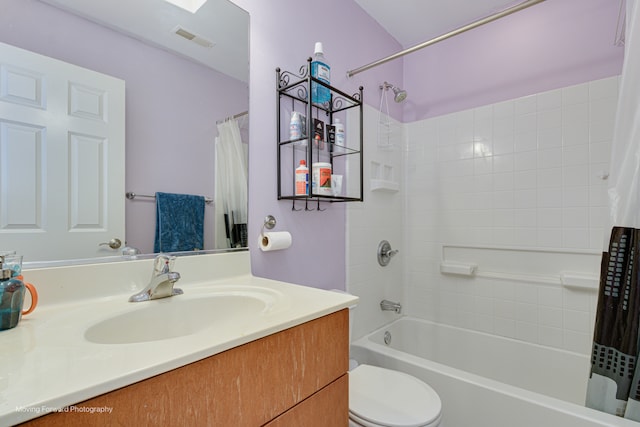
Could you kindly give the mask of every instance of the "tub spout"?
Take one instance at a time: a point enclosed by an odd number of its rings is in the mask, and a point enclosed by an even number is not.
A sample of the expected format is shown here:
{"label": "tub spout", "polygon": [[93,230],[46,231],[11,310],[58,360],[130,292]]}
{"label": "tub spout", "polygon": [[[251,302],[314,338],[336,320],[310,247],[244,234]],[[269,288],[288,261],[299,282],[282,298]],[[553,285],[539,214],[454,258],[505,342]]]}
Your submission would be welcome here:
{"label": "tub spout", "polygon": [[394,311],[398,314],[402,313],[401,312],[402,307],[400,303],[398,302],[393,302],[388,300],[384,300],[380,302],[380,306],[381,310],[386,311]]}

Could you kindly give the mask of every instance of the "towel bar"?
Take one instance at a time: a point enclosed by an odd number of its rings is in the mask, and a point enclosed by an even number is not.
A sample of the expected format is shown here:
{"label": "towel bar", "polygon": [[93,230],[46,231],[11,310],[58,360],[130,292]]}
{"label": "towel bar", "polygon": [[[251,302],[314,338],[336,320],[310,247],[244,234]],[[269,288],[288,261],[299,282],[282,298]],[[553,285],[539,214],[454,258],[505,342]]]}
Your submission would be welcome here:
{"label": "towel bar", "polygon": [[[126,198],[132,200],[138,197],[145,198],[151,198],[155,199],[155,195],[147,195],[139,194],[132,192],[128,192],[125,194]],[[205,197],[205,203],[207,204],[211,204],[213,203],[213,199],[208,197]]]}

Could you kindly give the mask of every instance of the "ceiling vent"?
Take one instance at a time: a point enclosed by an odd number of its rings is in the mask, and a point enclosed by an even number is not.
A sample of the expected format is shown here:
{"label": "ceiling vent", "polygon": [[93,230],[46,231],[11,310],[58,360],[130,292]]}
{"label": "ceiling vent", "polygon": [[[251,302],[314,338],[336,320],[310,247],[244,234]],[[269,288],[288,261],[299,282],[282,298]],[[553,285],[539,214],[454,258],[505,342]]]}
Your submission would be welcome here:
{"label": "ceiling vent", "polygon": [[214,43],[207,39],[203,37],[197,35],[185,29],[180,26],[178,26],[173,29],[173,33],[185,39],[204,47],[209,48],[213,47],[215,43]]}

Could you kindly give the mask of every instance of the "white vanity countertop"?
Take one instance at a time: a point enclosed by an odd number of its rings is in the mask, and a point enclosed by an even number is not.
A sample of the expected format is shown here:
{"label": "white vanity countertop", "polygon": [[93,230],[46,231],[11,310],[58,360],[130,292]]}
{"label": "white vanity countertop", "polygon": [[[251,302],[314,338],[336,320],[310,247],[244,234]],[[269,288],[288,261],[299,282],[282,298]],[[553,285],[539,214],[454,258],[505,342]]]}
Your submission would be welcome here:
{"label": "white vanity countertop", "polygon": [[[248,252],[178,258],[175,268],[183,277],[175,286],[184,289],[184,295],[158,300],[136,303],[127,303],[128,297],[146,285],[152,269],[151,260],[25,271],[25,278],[37,286],[40,296],[39,305],[33,313],[24,317],[16,328],[0,332],[0,425],[12,425],[43,415],[252,341],[354,305],[358,301],[355,296],[255,277],[247,273],[249,267]],[[180,298],[192,299],[235,290],[263,293],[270,302],[260,315],[246,321],[210,325],[190,334],[169,339],[121,344],[99,344],[88,341],[84,335],[88,327],[117,314],[145,308],[147,304],[174,304]]]}

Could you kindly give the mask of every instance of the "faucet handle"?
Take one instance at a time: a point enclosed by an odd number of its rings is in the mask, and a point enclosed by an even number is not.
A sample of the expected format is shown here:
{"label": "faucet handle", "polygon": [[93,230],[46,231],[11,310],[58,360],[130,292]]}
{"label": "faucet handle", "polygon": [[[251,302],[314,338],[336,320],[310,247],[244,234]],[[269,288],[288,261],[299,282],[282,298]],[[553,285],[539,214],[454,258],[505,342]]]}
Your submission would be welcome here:
{"label": "faucet handle", "polygon": [[163,254],[161,254],[155,257],[154,264],[154,275],[157,275],[172,272],[176,257]]}

